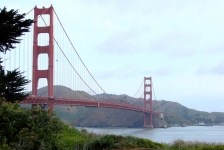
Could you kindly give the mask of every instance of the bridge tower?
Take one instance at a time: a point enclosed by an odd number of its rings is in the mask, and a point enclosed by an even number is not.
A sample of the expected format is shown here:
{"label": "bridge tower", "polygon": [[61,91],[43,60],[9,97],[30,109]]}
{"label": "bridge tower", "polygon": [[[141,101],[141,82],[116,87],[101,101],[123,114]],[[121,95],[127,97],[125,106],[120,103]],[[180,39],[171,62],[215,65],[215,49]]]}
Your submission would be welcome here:
{"label": "bridge tower", "polygon": [[[37,92],[38,82],[40,78],[45,78],[47,79],[48,91],[48,98],[49,96],[48,103],[48,108],[51,110],[53,110],[53,99],[54,95],[53,90],[53,78],[54,58],[54,48],[53,29],[53,8],[51,5],[50,8],[37,8],[37,6],[35,6],[34,11],[34,19],[35,21],[34,26],[33,45],[33,68],[32,75],[32,94],[33,96],[37,96]],[[48,54],[48,69],[44,70],[38,70],[38,55],[40,54]],[[38,35],[43,34],[43,33],[47,33],[49,37],[49,42],[47,46],[42,46],[38,45]],[[49,26],[38,26],[38,18],[40,19],[44,13],[45,14],[49,15],[50,20],[49,21]]]}
{"label": "bridge tower", "polygon": [[153,110],[152,109],[152,78],[150,77],[144,77],[144,111],[147,110],[151,111],[149,112],[151,113],[146,113],[145,111],[144,116],[144,125],[143,125],[144,127],[153,128],[152,117]]}

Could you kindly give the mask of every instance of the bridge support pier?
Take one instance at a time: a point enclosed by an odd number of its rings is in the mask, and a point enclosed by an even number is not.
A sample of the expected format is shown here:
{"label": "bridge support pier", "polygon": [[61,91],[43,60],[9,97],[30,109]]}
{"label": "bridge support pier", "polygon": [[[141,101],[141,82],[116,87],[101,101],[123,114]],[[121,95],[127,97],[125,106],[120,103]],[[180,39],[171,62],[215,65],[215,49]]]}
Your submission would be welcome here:
{"label": "bridge support pier", "polygon": [[144,123],[143,127],[146,128],[153,128],[152,117],[152,113],[144,113]]}
{"label": "bridge support pier", "polygon": [[153,112],[152,107],[152,78],[150,77],[144,77],[144,111],[148,110],[147,111],[150,111],[150,113],[146,113],[146,112],[144,114],[144,123],[143,127],[152,128],[153,128],[152,115]]}
{"label": "bridge support pier", "polygon": [[48,98],[48,109],[52,110],[50,111],[53,112],[53,110],[54,98]]}
{"label": "bridge support pier", "polygon": [[[40,78],[45,78],[47,79],[48,91],[48,95],[49,99],[52,99],[54,97],[53,82],[53,76],[54,70],[53,72],[54,64],[54,44],[53,31],[54,33],[53,26],[53,8],[52,6],[48,8],[39,8],[35,7],[34,10],[34,21],[35,19],[34,27],[33,46],[33,65],[32,84],[32,95],[37,96],[37,94],[38,82]],[[40,54],[47,54],[48,56],[48,69],[44,70],[39,70],[38,67],[38,55]],[[38,26],[38,18],[42,15],[48,15],[50,16],[49,25],[43,26]],[[44,46],[41,46],[38,41],[38,35],[40,35],[41,34],[48,34],[49,38],[48,45]],[[53,110],[53,100],[49,100],[48,107],[52,112]]]}

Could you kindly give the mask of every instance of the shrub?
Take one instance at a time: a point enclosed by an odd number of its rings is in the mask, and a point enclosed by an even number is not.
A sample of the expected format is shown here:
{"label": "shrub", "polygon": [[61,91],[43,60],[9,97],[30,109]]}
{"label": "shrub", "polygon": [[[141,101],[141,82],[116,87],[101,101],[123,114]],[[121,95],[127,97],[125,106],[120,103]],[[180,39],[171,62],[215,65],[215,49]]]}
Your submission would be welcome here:
{"label": "shrub", "polygon": [[54,115],[48,110],[43,110],[38,107],[31,109],[26,110],[25,108],[21,108],[18,103],[9,103],[1,102],[0,105],[0,144],[3,150],[5,145],[13,149],[27,149],[34,150],[44,148],[48,148],[50,149],[56,146],[56,138],[58,134],[62,131],[63,122],[62,122],[57,118],[53,117]]}
{"label": "shrub", "polygon": [[165,148],[166,146],[162,144],[155,142],[153,142],[150,140],[128,136],[122,137],[124,136],[108,135],[104,135],[106,136],[99,137],[90,141],[86,144],[86,147],[87,149],[96,150],[110,149],[115,148],[123,149],[128,148],[126,149],[133,148]]}

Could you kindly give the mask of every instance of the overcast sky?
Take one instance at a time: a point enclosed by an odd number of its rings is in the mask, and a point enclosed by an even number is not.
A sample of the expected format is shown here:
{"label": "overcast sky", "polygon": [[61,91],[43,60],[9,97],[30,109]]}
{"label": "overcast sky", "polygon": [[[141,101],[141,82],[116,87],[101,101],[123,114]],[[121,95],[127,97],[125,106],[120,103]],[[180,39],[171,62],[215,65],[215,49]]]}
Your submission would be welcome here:
{"label": "overcast sky", "polygon": [[217,111],[224,112],[224,11],[224,0],[218,0],[140,0],[142,1],[134,0],[96,0],[92,1],[86,0],[38,0],[34,1],[26,0],[0,0],[1,6],[5,6],[9,9],[19,9],[21,13],[26,13],[36,5],[39,7],[48,7],[52,4],[70,37],[79,54],[92,74],[107,93],[116,94],[126,94],[132,96],[134,95],[144,77],[152,77],[157,100],[162,99],[177,102],[189,108],[210,112]]}

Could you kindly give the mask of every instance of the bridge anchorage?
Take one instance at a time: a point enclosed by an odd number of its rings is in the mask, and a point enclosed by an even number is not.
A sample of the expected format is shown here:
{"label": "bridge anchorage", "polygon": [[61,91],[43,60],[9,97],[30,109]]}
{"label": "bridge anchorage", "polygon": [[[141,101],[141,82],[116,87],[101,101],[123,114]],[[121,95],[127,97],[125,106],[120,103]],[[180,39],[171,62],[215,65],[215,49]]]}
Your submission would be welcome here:
{"label": "bridge anchorage", "polygon": [[[54,10],[52,6],[48,8],[40,8],[34,7],[34,17],[35,21],[33,29],[33,58],[32,81],[32,95],[27,97],[26,99],[20,102],[20,104],[31,104],[33,108],[38,105],[43,109],[46,105],[52,112],[54,108],[54,105],[71,106],[84,106],[97,107],[112,108],[130,110],[136,111],[144,113],[144,125],[142,126],[149,128],[153,128],[153,123],[152,118],[153,114],[156,115],[160,115],[160,113],[153,111],[152,104],[152,77],[144,77],[144,108],[128,104],[124,104],[102,101],[90,100],[86,100],[78,98],[69,99],[65,98],[60,98],[54,97],[54,67],[54,31],[53,29],[54,25],[53,18]],[[37,92],[38,82],[40,78],[47,78],[48,93],[47,97],[41,97],[37,96]],[[38,54],[48,54],[48,69],[44,70],[38,70]],[[48,26],[44,26],[38,27],[38,16],[44,15],[48,14],[50,18],[50,22]],[[49,41],[47,46],[42,46],[38,45],[38,35],[43,33],[48,34],[49,36]]]}

